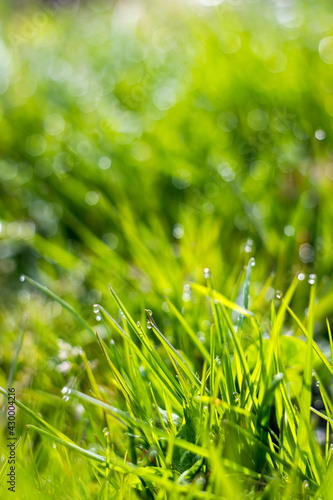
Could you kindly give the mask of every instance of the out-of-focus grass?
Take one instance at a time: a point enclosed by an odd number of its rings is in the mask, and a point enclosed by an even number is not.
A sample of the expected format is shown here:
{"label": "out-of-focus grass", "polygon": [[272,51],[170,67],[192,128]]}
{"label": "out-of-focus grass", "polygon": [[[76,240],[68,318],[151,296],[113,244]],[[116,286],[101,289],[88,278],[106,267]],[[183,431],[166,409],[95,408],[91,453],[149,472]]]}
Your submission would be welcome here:
{"label": "out-of-focus grass", "polygon": [[[196,4],[171,4],[118,2],[114,4],[89,3],[85,9],[71,2],[66,8],[37,7],[30,4],[19,10],[4,5],[2,60],[2,181],[1,189],[2,235],[1,255],[5,284],[17,278],[20,272],[43,273],[55,279],[65,275],[81,300],[87,298],[87,290],[104,288],[105,276],[119,289],[165,293],[179,289],[185,277],[197,279],[204,267],[216,268],[216,280],[224,281],[225,262],[236,266],[245,261],[244,250],[265,260],[260,280],[266,276],[266,266],[277,271],[277,286],[286,286],[295,267],[325,275],[332,268],[332,239],[327,227],[333,215],[330,200],[332,177],[330,144],[332,120],[330,46],[324,51],[332,14],[325,2],[313,6],[303,2],[285,8],[262,2],[206,8]],[[322,314],[332,313],[327,303]]]}
{"label": "out-of-focus grass", "polygon": [[[169,340],[188,357],[201,374],[203,353],[193,349],[193,334],[199,337],[210,354],[210,330],[215,316],[184,286],[185,281],[202,282],[203,268],[213,269],[215,288],[240,304],[245,273],[244,266],[255,255],[249,306],[259,316],[264,332],[271,332],[270,306],[276,289],[285,293],[295,273],[302,271],[305,279],[293,297],[291,307],[307,325],[308,281],[312,273],[318,274],[314,337],[329,352],[325,317],[332,317],[332,164],[333,74],[332,10],[329,2],[283,4],[267,2],[224,2],[212,8],[199,3],[121,2],[92,2],[79,6],[76,1],[52,5],[28,3],[2,5],[0,59],[1,120],[0,207],[1,383],[4,387],[19,338],[24,312],[29,314],[14,380],[26,403],[79,444],[88,429],[90,443],[102,429],[88,427],[95,414],[61,402],[60,389],[72,384],[86,393],[91,387],[79,349],[84,349],[100,385],[109,383],[98,345],[55,299],[38,293],[27,282],[19,283],[19,273],[29,274],[72,304],[103,337],[106,329],[94,320],[92,305],[101,301],[107,310],[113,307],[107,289],[109,281],[138,319],[148,306]],[[53,456],[33,435],[31,467],[36,466],[41,479],[24,479],[62,497],[91,497],[101,489],[90,468],[78,457],[68,465],[63,454]],[[65,494],[65,486],[75,470],[80,470],[81,491],[74,480]],[[289,316],[283,332],[303,332]],[[256,339],[245,321],[244,339],[246,347]],[[23,460],[27,453],[27,437],[18,452]],[[20,432],[29,420],[19,411]],[[296,341],[288,356],[296,356],[299,346]],[[183,315],[180,320],[165,295]],[[292,374],[301,383],[301,369]],[[255,345],[247,353],[256,359]],[[183,333],[193,329],[192,339]]]}

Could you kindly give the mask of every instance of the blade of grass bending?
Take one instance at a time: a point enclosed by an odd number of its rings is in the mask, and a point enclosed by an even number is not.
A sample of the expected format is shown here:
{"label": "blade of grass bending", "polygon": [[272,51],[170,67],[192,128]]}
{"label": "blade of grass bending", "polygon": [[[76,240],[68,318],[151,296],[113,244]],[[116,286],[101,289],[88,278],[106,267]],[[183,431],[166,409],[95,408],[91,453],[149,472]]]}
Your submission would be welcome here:
{"label": "blade of grass bending", "polygon": [[[40,417],[32,410],[26,406],[22,403],[16,398],[15,400],[15,404],[27,414],[41,425],[46,428],[53,434],[62,438],[66,438],[67,440],[66,436],[52,426]],[[5,395],[8,396],[8,394],[6,390],[1,387],[0,388],[0,392]]]}
{"label": "blade of grass bending", "polygon": [[109,283],[109,290],[113,298],[117,304],[120,310],[122,311],[126,318],[133,331],[139,338],[141,341],[141,334],[139,330],[138,329],[137,325],[125,307],[116,293],[113,289]]}
{"label": "blade of grass bending", "polygon": [[248,440],[253,442],[254,446],[259,448],[262,450],[277,462],[283,465],[289,469],[292,467],[292,463],[288,462],[270,448],[269,445],[264,443],[257,437],[252,433],[248,431],[241,426],[233,422],[224,419],[223,424],[236,430],[241,434]]}
{"label": "blade of grass bending", "polygon": [[195,333],[183,316],[169,299],[167,296],[166,299],[170,309],[174,314],[184,328],[195,345],[205,360],[206,359],[209,363],[210,361],[210,357],[209,353],[205,347],[200,341]]}
{"label": "blade of grass bending", "polygon": [[191,288],[197,291],[202,295],[211,297],[219,302],[228,308],[234,310],[239,313],[244,315],[246,317],[251,317],[254,315],[249,311],[233,302],[228,299],[220,293],[215,290],[211,290],[207,287],[200,285],[196,283],[190,282]]}
{"label": "blade of grass bending", "polygon": [[[314,350],[320,359],[332,375],[333,375],[333,368],[314,340],[312,338],[312,346]],[[309,335],[308,331],[297,316],[288,305],[287,309],[289,313],[293,318],[296,322],[299,327],[306,337],[307,339]]]}
{"label": "blade of grass bending", "polygon": [[79,321],[95,340],[96,339],[94,330],[92,328],[75,310],[72,306],[65,301],[59,297],[45,286],[41,284],[29,277],[25,275],[23,275],[24,280],[37,287],[41,291],[57,302],[66,309]]}
{"label": "blade of grass bending", "polygon": [[[182,485],[178,484],[166,477],[166,474],[157,474],[155,468],[149,467],[140,467],[130,463],[113,454],[112,456],[108,457],[109,463],[113,466],[113,470],[124,473],[132,474],[150,483],[162,486],[169,492],[179,492],[179,495],[184,494],[191,488],[191,485]],[[67,440],[58,438],[44,430],[33,425],[30,425],[29,428],[54,441],[73,451],[78,453],[86,458],[100,463],[104,466],[106,466],[107,459],[103,456],[82,448]],[[196,490],[196,498],[211,499],[218,499],[215,495]]]}
{"label": "blade of grass bending", "polygon": [[[173,396],[175,396],[179,403],[182,399],[182,395],[180,389],[171,373],[163,362],[158,356],[153,348],[149,339],[144,331],[138,327],[129,313],[115,292],[109,284],[110,292],[118,306],[121,310],[127,319],[130,326],[137,337],[147,350],[159,369],[160,374],[164,380],[168,379],[168,389],[170,392],[170,385],[173,389]],[[153,371],[155,371],[157,367],[153,367]]]}
{"label": "blade of grass bending", "polygon": [[132,407],[133,403],[135,400],[135,396],[131,388],[112,362],[108,354],[103,342],[97,332],[96,335],[100,347],[109,367],[111,372],[115,378],[122,392],[130,407]]}
{"label": "blade of grass bending", "polygon": [[142,352],[133,340],[102,306],[96,305],[112,326],[114,326],[123,339],[131,346],[144,365],[148,365],[148,369],[155,373],[157,372],[160,376],[161,381],[175,402],[176,405],[181,408],[181,403],[182,399],[181,394],[174,378],[167,367],[163,363],[155,354],[150,344],[148,344],[147,340],[143,340],[143,332],[137,327],[140,333],[137,335],[142,345],[147,349],[151,356],[151,359],[143,354]]}
{"label": "blade of grass bending", "polygon": [[310,410],[314,413],[328,422],[332,424],[333,424],[333,419],[331,418],[330,418],[319,411],[312,407],[310,407]]}
{"label": "blade of grass bending", "polygon": [[147,316],[150,323],[153,331],[162,343],[168,353],[177,358],[177,361],[191,381],[200,388],[201,382],[196,376],[183,358],[179,353],[166,338],[159,329],[156,324],[149,310],[146,310]]}
{"label": "blade of grass bending", "polygon": [[[137,428],[142,430],[145,432],[154,433],[164,439],[168,440],[169,434],[164,431],[145,422],[137,418],[131,416],[127,413],[104,402],[91,397],[78,391],[73,390],[71,394],[79,398],[96,406],[99,406],[105,409],[118,418],[123,421],[124,425]],[[175,445],[202,456],[209,458],[209,452],[208,450],[197,445],[179,438],[175,438]]]}

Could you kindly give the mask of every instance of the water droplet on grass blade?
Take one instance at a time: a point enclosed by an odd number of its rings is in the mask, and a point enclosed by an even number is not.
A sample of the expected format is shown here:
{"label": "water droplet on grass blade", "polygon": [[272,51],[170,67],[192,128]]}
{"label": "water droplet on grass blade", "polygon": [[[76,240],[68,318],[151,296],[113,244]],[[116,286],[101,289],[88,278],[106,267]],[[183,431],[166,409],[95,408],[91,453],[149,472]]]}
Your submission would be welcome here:
{"label": "water droplet on grass blade", "polygon": [[96,321],[101,321],[102,318],[101,315],[97,314],[96,317]]}
{"label": "water droplet on grass blade", "polygon": [[276,298],[280,300],[280,298],[281,300],[283,296],[282,291],[278,290],[276,290],[275,294]]}
{"label": "water droplet on grass blade", "polygon": [[210,275],[210,271],[209,268],[205,268],[204,271],[203,276],[204,274],[204,278],[208,279]]}
{"label": "water droplet on grass blade", "polygon": [[240,398],[240,394],[237,392],[233,392],[232,394],[235,401],[236,402],[238,402]]}
{"label": "water droplet on grass blade", "polygon": [[255,263],[255,258],[252,257],[249,262],[249,265],[253,267],[255,266],[256,262]]}
{"label": "water droplet on grass blade", "polygon": [[305,278],[305,274],[301,272],[298,274],[298,279],[299,281],[303,281]]}
{"label": "water droplet on grass blade", "polygon": [[25,277],[24,275],[21,275],[19,279],[21,281],[19,282],[24,282],[26,278]]}
{"label": "water droplet on grass blade", "polygon": [[303,487],[305,490],[309,488],[309,484],[307,480],[306,480],[304,481],[303,482]]}

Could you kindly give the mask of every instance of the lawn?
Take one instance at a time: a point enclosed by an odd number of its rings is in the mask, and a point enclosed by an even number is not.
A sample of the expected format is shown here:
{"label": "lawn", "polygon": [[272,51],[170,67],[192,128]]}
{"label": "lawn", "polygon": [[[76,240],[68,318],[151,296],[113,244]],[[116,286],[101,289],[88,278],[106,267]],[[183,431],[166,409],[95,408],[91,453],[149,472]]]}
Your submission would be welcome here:
{"label": "lawn", "polygon": [[[46,3],[6,1],[1,5],[0,72],[0,379],[1,394],[0,498],[51,499],[324,499],[332,499],[333,412],[332,359],[333,280],[333,129],[333,10],[330,2],[241,0],[59,1]],[[12,478],[15,492],[8,490]]]}

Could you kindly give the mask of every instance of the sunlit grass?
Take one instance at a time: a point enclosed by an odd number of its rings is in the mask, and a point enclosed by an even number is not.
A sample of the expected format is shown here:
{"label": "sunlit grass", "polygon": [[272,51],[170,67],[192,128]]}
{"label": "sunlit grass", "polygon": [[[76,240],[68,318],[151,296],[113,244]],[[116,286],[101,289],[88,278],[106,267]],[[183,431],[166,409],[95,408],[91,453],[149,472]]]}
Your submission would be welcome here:
{"label": "sunlit grass", "polygon": [[[330,330],[333,315],[332,166],[332,10],[329,2],[281,4],[266,2],[200,2],[85,2],[21,3],[19,8],[9,1],[2,6],[0,52],[0,123],[1,145],[0,176],[0,387],[15,386],[21,402],[17,415],[18,445],[17,498],[192,498],[329,498],[332,487],[332,341]],[[0,464],[1,488],[6,472],[6,461]],[[7,453],[1,440],[1,458]]]}
{"label": "sunlit grass", "polygon": [[[213,289],[210,271],[205,270],[207,286],[192,284],[187,289],[190,294],[199,293],[204,306],[203,315],[212,320],[209,336],[200,339],[200,348],[190,321],[170,303],[170,311],[182,325],[182,334],[190,341],[186,353],[163,335],[150,310],[146,311],[146,324],[134,319],[113,289],[109,289],[120,313],[118,320],[100,305],[94,305],[94,312],[103,326],[95,341],[100,346],[103,365],[96,376],[83,349],[78,353],[82,372],[63,388],[61,405],[72,415],[79,408],[84,421],[77,426],[58,416],[52,425],[36,412],[18,400],[19,416],[29,424],[23,431],[18,453],[28,453],[31,440],[36,443],[28,465],[34,470],[31,486],[38,494],[46,487],[42,469],[50,470],[50,463],[59,458],[65,474],[71,477],[72,493],[79,497],[82,478],[87,473],[92,483],[89,488],[108,498],[137,498],[198,498],[269,498],[328,498],[328,470],[331,454],[330,435],[333,422],[331,405],[325,382],[332,377],[333,367],[313,338],[316,286],[315,279],[311,285],[308,316],[305,323],[288,307],[298,286],[305,285],[296,277],[284,295],[272,301],[268,336],[264,334],[257,316],[247,309],[253,260],[251,258],[243,284],[243,301],[241,307]],[[25,277],[31,283],[66,308],[83,327],[95,336],[94,329],[67,303],[43,286]],[[321,393],[325,408],[320,411],[311,406],[313,380],[321,380]],[[292,336],[285,331],[285,317],[287,310],[295,321]],[[326,430],[327,442],[319,444],[313,431],[320,427]],[[61,395],[59,389],[53,401],[45,394],[36,395],[38,399],[47,396],[50,406],[60,405]],[[306,336],[306,341],[298,340],[296,354],[293,349],[299,327]],[[83,470],[73,468],[78,459],[71,456],[80,456],[84,463]],[[43,465],[37,457],[50,455]],[[56,485],[60,478],[51,477],[49,482]],[[36,441],[37,434],[41,436],[42,442]]]}

